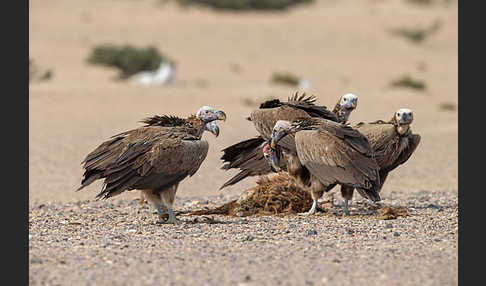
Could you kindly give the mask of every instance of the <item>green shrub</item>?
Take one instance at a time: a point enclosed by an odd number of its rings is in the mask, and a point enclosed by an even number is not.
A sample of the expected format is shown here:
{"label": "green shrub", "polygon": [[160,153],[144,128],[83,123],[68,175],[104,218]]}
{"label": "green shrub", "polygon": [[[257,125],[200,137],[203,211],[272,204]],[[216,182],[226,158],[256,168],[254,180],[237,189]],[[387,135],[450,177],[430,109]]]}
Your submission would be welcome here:
{"label": "green shrub", "polygon": [[445,111],[453,111],[457,109],[455,108],[457,108],[455,104],[450,102],[444,102],[446,103],[442,103],[439,105],[439,109]]}
{"label": "green shrub", "polygon": [[410,88],[418,90],[425,90],[426,86],[425,81],[421,80],[417,80],[412,78],[408,75],[406,75],[396,80],[392,81],[391,86],[393,87],[397,87]]}
{"label": "green shrub", "polygon": [[126,45],[119,47],[115,45],[105,44],[106,45],[101,45],[94,48],[88,60],[89,63],[115,67],[120,70],[120,77],[125,78],[142,71],[153,71],[159,68],[161,62],[169,61],[165,57],[161,55],[155,47],[151,46],[144,48],[136,48],[130,45]]}
{"label": "green shrub", "polygon": [[415,43],[419,43],[423,41],[429,36],[435,33],[441,28],[442,24],[440,20],[436,20],[436,21],[432,23],[430,27],[424,28],[420,27],[416,28],[399,28],[390,30],[390,34],[401,36]]}
{"label": "green shrub", "polygon": [[415,4],[424,5],[429,5],[433,4],[433,1],[431,0],[406,0],[407,2]]}
{"label": "green shrub", "polygon": [[284,10],[294,5],[305,3],[309,3],[314,0],[177,0],[178,3],[182,5],[189,5],[194,4],[208,6],[216,9],[229,10]]}
{"label": "green shrub", "polygon": [[273,74],[271,80],[272,83],[289,85],[293,86],[297,86],[298,85],[300,80],[299,77],[289,73],[279,73],[277,72]]}
{"label": "green shrub", "polygon": [[32,81],[43,81],[51,79],[53,75],[53,70],[51,69],[40,69],[34,61],[34,60],[29,58],[29,83]]}

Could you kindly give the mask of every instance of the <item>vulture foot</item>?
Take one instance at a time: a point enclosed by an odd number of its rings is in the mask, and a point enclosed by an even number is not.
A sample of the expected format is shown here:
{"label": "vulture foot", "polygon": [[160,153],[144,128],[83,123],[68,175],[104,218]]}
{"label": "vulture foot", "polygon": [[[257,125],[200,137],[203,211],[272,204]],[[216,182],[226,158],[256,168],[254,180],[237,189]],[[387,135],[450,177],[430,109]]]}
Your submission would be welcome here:
{"label": "vulture foot", "polygon": [[169,217],[167,221],[167,223],[174,224],[176,224],[178,220],[176,218],[174,213],[172,209],[170,208],[168,211]]}
{"label": "vulture foot", "polygon": [[349,214],[348,204],[348,200],[346,199],[344,199],[344,205],[343,207],[344,211],[344,215],[349,216],[350,212]]}
{"label": "vulture foot", "polygon": [[299,213],[299,215],[306,215],[304,216],[314,215],[316,213],[317,201],[318,200],[313,200],[313,203],[311,209],[307,212],[303,213]]}

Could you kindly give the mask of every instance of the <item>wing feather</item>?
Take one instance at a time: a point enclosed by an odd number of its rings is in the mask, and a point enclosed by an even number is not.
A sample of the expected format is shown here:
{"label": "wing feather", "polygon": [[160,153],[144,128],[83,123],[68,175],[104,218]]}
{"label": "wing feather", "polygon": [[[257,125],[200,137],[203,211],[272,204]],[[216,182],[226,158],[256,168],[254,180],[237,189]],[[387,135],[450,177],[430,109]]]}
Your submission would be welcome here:
{"label": "wing feather", "polygon": [[179,182],[188,176],[192,176],[199,168],[207,155],[208,149],[208,143],[183,132],[165,127],[143,127],[124,134],[122,138],[115,138],[102,144],[95,151],[97,156],[91,156],[85,163],[85,172],[82,185],[78,190],[98,179],[105,178],[104,186],[97,198],[107,198],[121,193],[126,190],[137,189],[144,189],[163,190]]}
{"label": "wing feather", "polygon": [[363,188],[371,188],[379,183],[378,166],[374,159],[360,152],[350,144],[336,136],[331,132],[320,130],[305,130],[297,132],[295,136],[296,146],[298,157],[302,164],[315,176],[323,183],[327,185],[334,183],[338,183]]}

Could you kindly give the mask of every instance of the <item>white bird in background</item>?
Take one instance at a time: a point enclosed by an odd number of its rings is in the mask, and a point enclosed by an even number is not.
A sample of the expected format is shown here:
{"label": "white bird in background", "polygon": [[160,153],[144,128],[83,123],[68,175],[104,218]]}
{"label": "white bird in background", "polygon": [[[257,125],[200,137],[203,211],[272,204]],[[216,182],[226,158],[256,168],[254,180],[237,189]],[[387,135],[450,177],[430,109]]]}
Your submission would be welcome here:
{"label": "white bird in background", "polygon": [[298,87],[303,90],[306,90],[310,88],[311,87],[311,83],[310,80],[304,79],[300,79],[298,83]]}
{"label": "white bird in background", "polygon": [[130,81],[138,83],[144,85],[162,85],[171,83],[174,79],[176,70],[175,65],[171,62],[161,62],[159,68],[154,71],[146,71],[138,73],[134,75],[130,78]]}

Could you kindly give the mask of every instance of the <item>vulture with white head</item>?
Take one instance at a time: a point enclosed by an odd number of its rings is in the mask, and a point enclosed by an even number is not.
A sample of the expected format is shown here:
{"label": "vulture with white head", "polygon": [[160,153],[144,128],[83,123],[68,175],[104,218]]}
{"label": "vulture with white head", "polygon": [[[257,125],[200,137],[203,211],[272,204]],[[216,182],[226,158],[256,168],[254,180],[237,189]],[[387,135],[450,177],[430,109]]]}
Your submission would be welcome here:
{"label": "vulture with white head", "polygon": [[141,190],[147,199],[157,209],[160,221],[164,221],[164,216],[168,213],[168,223],[176,223],[172,207],[179,182],[195,174],[206,157],[208,150],[208,142],[200,138],[206,130],[218,137],[219,129],[215,120],[226,120],[226,113],[203,105],[196,114],[183,119],[175,116],[155,116],[141,120],[147,125],[112,136],[111,139],[101,144],[93,151],[87,155],[83,162],[84,174],[78,191],[99,179],[104,179],[103,188],[96,198],[106,199],[128,190]]}
{"label": "vulture with white head", "polygon": [[[411,156],[416,149],[420,142],[421,136],[417,134],[413,134],[410,126],[413,121],[413,111],[407,108],[402,108],[395,112],[391,120],[387,121],[380,120],[368,123],[359,123],[354,127],[367,137],[374,152],[376,160],[380,168],[379,172],[380,176],[380,186],[378,191],[380,191],[389,173],[390,172],[406,162]],[[347,211],[348,200],[352,200],[354,188],[350,186],[341,186],[341,193],[345,201],[345,211]]]}
{"label": "vulture with white head", "polygon": [[316,210],[317,200],[326,192],[332,189],[335,185],[339,184],[357,188],[361,195],[373,201],[380,201],[378,190],[380,184],[379,167],[373,156],[373,151],[366,137],[358,131],[347,125],[320,118],[300,118],[292,122],[284,120],[277,120],[269,140],[270,148],[266,148],[266,157],[275,170],[279,170],[281,164],[279,161],[281,157],[273,152],[282,152],[286,161],[287,172],[304,188],[309,188],[313,199],[313,205],[307,214],[314,214]]}
{"label": "vulture with white head", "polygon": [[264,157],[268,155],[268,148],[265,147],[275,124],[278,120],[285,120],[292,121],[298,118],[322,118],[337,122],[346,123],[351,112],[356,108],[358,97],[350,93],[343,95],[336,104],[333,111],[329,111],[325,106],[318,106],[314,104],[316,99],[313,95],[306,97],[305,93],[300,94],[296,91],[285,103],[278,99],[270,100],[261,104],[259,109],[253,111],[247,119],[253,123],[259,135],[254,138],[248,139],[232,145],[222,150],[224,153],[221,158],[225,164],[221,168],[225,170],[234,169],[240,169],[240,172],[234,176],[222,185],[221,189],[234,184],[250,176],[270,174],[273,170]]}

